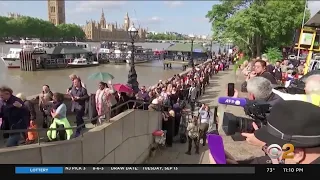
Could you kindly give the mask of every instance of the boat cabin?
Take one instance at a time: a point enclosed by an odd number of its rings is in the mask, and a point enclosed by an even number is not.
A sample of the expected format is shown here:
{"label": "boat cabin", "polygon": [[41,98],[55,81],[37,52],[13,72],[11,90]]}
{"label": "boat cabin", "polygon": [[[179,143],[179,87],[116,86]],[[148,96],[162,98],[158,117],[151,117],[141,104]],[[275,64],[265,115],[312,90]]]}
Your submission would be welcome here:
{"label": "boat cabin", "polygon": [[56,59],[65,60],[72,62],[75,59],[80,58],[91,59],[93,58],[93,54],[91,52],[77,46],[73,46],[67,45],[63,43],[55,47],[49,48],[46,49],[47,57],[47,59],[51,59],[56,60]]}

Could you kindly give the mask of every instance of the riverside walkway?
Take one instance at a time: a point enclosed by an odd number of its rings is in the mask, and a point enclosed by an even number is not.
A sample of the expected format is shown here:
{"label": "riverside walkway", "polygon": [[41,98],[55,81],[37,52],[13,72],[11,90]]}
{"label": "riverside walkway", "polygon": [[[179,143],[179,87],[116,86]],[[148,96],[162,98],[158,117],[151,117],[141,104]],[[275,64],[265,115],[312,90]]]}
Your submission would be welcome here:
{"label": "riverside walkway", "polygon": [[[182,144],[178,142],[174,143],[173,147],[164,149],[160,151],[153,157],[149,158],[150,148],[153,143],[152,132],[159,129],[162,117],[160,112],[154,111],[132,110],[128,110],[114,117],[108,122],[94,128],[90,129],[80,137],[66,141],[61,141],[46,143],[27,145],[19,147],[3,148],[0,149],[0,164],[144,164],[208,164],[208,151],[207,147],[201,147],[199,155],[193,153],[192,155],[186,155],[187,144]],[[199,98],[199,101],[213,106],[217,105],[217,97],[221,96],[225,96],[227,83],[232,82],[238,82],[233,70],[221,72],[213,76],[210,81],[210,85],[206,88],[206,94]],[[260,149],[249,145],[245,142],[235,142],[229,137],[222,135],[224,142],[225,149],[237,159],[245,159],[253,156],[257,156],[262,153]],[[237,115],[244,115],[241,108],[229,106],[226,110]]]}
{"label": "riverside walkway", "polygon": [[[207,146],[204,147],[200,144],[200,154],[194,154],[194,147],[191,155],[184,154],[187,150],[187,143],[183,144],[177,141],[171,146],[173,147],[169,147],[157,152],[157,154],[153,157],[151,157],[144,163],[149,164],[208,164],[209,162],[208,155],[209,151]],[[200,102],[208,104],[211,108],[218,105],[217,101],[218,97],[222,96],[226,96],[227,88],[227,83],[235,83],[238,90],[240,85],[244,79],[239,73],[232,70],[226,70],[228,71],[220,72],[212,77],[210,81],[210,85],[207,86],[205,94],[199,98]],[[261,149],[250,145],[243,141],[234,142],[231,137],[222,135],[225,149],[237,160],[241,160],[249,158],[254,156],[258,156],[263,155]],[[243,108],[239,107],[228,106],[225,112],[230,112],[238,116],[244,116]],[[242,97],[245,97],[245,94],[241,94]]]}

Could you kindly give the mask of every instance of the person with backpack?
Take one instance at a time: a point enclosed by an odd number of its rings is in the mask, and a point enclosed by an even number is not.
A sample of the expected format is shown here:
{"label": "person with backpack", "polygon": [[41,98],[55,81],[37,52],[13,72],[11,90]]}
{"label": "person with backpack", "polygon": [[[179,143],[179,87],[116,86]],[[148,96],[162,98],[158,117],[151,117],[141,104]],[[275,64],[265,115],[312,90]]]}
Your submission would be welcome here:
{"label": "person with backpack", "polygon": [[188,122],[187,130],[188,134],[188,149],[186,153],[187,155],[191,155],[192,143],[193,142],[194,142],[196,150],[195,153],[198,154],[199,154],[199,139],[200,135],[199,131],[200,127],[198,121],[198,117],[194,116],[190,122]]}
{"label": "person with backpack", "polygon": [[[59,93],[54,93],[53,96],[54,105],[51,111],[51,115],[53,119],[53,121],[51,125],[50,124],[50,129],[61,128],[70,128],[71,126],[68,120],[66,115],[67,113],[67,108],[65,104],[63,103],[64,97],[64,95]],[[73,133],[72,129],[66,129],[64,130],[48,130],[47,132],[47,136],[49,140],[49,141],[64,140],[70,140]]]}
{"label": "person with backpack", "polygon": [[210,107],[204,104],[203,103],[199,110],[200,126],[200,145],[201,143],[204,147],[206,144],[206,134],[209,128],[210,118],[214,116],[213,115],[211,111],[210,112]]}

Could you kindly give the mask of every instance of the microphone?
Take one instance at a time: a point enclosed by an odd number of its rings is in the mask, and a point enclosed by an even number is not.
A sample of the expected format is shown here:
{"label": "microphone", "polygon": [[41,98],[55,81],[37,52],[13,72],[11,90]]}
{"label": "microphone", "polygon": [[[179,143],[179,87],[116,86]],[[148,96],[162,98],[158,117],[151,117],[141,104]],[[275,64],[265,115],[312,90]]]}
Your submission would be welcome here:
{"label": "microphone", "polygon": [[240,98],[224,97],[219,97],[218,99],[218,103],[221,104],[229,105],[238,106],[244,107],[247,103],[247,99],[245,98]]}

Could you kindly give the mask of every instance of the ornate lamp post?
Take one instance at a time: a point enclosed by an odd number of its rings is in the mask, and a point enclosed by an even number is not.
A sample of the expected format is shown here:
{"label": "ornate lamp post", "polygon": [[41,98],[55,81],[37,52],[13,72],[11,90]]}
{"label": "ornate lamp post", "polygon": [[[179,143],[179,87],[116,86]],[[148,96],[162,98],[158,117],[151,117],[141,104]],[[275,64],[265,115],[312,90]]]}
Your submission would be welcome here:
{"label": "ornate lamp post", "polygon": [[189,37],[191,41],[191,49],[190,56],[189,65],[190,67],[194,67],[193,54],[193,45],[195,37],[192,33],[190,36],[189,34]]}
{"label": "ornate lamp post", "polygon": [[135,93],[137,93],[139,90],[139,83],[137,81],[137,74],[135,69],[134,56],[135,49],[134,46],[134,42],[138,35],[138,31],[133,25],[128,29],[128,33],[131,39],[132,48],[131,53],[131,59],[130,68],[128,76],[128,81],[127,83],[131,86]]}

